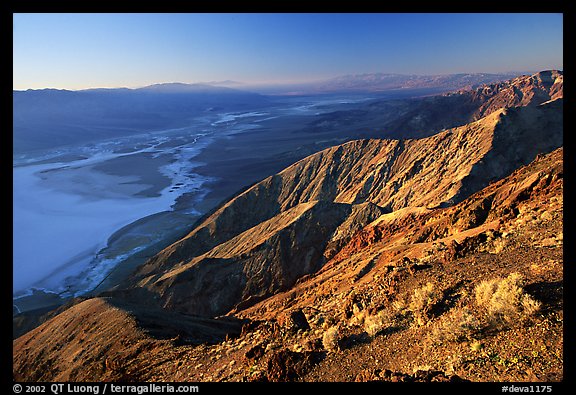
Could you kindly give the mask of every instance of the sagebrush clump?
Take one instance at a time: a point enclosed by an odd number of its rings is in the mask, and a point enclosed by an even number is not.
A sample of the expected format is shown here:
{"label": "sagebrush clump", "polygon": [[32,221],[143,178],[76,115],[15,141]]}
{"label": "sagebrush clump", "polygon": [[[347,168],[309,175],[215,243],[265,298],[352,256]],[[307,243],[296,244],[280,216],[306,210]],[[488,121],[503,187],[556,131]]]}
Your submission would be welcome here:
{"label": "sagebrush clump", "polygon": [[541,303],[537,301],[523,291],[523,279],[521,275],[517,273],[512,273],[507,277],[483,281],[475,287],[475,300],[476,304],[484,313],[488,324],[492,326],[511,326],[516,322],[522,322],[539,311],[541,307]]}
{"label": "sagebrush clump", "polygon": [[339,350],[339,328],[336,326],[332,326],[323,334],[322,341],[324,348],[328,351],[334,352]]}
{"label": "sagebrush clump", "polygon": [[441,342],[445,340],[450,341],[455,341],[459,342],[472,340],[476,338],[482,330],[483,326],[481,322],[469,308],[457,308],[450,311],[443,319],[437,327],[433,330],[432,335],[435,341]]}
{"label": "sagebrush clump", "polygon": [[431,308],[439,301],[440,295],[433,283],[429,282],[427,284],[420,288],[415,289],[412,295],[409,307],[409,309],[413,314],[418,325],[423,325],[429,318]]}
{"label": "sagebrush clump", "polygon": [[381,310],[376,314],[367,316],[364,321],[364,328],[367,334],[373,337],[385,329],[389,324],[389,318],[385,311]]}
{"label": "sagebrush clump", "polygon": [[485,336],[488,330],[499,330],[523,323],[541,309],[541,303],[523,291],[523,277],[517,273],[513,273],[505,278],[499,278],[483,281],[474,288],[473,299],[467,305],[453,309],[443,317],[431,334],[432,338],[435,342],[450,341],[460,342],[465,341],[474,341]]}

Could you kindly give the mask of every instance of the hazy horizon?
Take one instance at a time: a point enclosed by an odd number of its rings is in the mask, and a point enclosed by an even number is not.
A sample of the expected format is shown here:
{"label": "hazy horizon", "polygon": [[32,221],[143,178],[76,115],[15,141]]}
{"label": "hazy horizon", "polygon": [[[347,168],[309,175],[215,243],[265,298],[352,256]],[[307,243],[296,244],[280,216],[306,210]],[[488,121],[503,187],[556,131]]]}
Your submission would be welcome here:
{"label": "hazy horizon", "polygon": [[497,74],[528,70],[563,69],[563,14],[282,14],[13,14],[13,90],[20,90],[49,88],[75,90],[98,88],[136,88],[161,83],[208,83],[227,80],[239,82],[238,87],[309,83],[347,75],[380,73],[387,74],[422,75],[469,74],[478,73]]}
{"label": "hazy horizon", "polygon": [[13,89],[15,91],[38,90],[68,90],[72,91],[118,89],[139,89],[157,85],[183,84],[186,85],[209,85],[219,87],[226,87],[234,89],[263,88],[269,87],[297,85],[303,85],[324,82],[341,77],[371,75],[376,75],[380,74],[385,75],[412,76],[443,76],[465,74],[491,74],[495,75],[502,74],[532,74],[547,70],[553,70],[564,71],[561,69],[557,69],[550,68],[539,70],[514,70],[489,73],[481,72],[470,73],[460,72],[441,74],[413,74],[391,73],[376,72],[372,73],[358,73],[333,76],[328,78],[308,81],[286,81],[278,82],[254,83],[239,81],[192,81],[188,82],[178,81],[160,81],[144,85],[130,86],[96,86],[77,88],[63,88],[50,86],[35,88]]}

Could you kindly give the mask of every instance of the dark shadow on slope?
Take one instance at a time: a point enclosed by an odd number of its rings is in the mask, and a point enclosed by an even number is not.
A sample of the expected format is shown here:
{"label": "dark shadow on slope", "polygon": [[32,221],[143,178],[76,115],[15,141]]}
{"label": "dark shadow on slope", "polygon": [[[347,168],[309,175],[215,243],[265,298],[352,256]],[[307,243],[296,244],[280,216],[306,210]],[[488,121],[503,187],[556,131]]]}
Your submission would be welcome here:
{"label": "dark shadow on slope", "polygon": [[374,336],[370,336],[367,332],[363,332],[346,336],[341,339],[338,344],[341,349],[350,349],[354,347],[359,345],[371,343],[375,337],[382,336],[390,335],[408,328],[404,325],[392,325],[387,327],[386,327],[374,334]]}
{"label": "dark shadow on slope", "polygon": [[16,339],[21,336],[32,330],[71,307],[87,299],[84,297],[65,299],[62,304],[57,304],[33,310],[26,311],[13,316],[13,339]]}
{"label": "dark shadow on slope", "polygon": [[242,328],[248,321],[229,317],[208,318],[169,311],[158,307],[127,302],[119,298],[111,297],[105,299],[108,303],[130,314],[141,328],[150,336],[160,340],[172,340],[175,346],[193,344],[214,344],[240,335]]}
{"label": "dark shadow on slope", "polygon": [[[469,174],[462,181],[462,188],[451,200],[453,204],[461,202],[469,196],[490,184],[492,182],[510,175],[513,171],[520,167],[528,164],[534,160],[538,154],[549,153],[563,145],[563,99],[559,99],[538,106],[510,108],[503,113],[499,122],[494,129],[493,148],[483,159],[473,166]],[[546,135],[543,139],[542,131],[546,130]]]}
{"label": "dark shadow on slope", "polygon": [[323,352],[310,351],[298,352],[287,350],[282,350],[274,352],[268,361],[266,368],[264,381],[275,382],[290,382],[299,381],[304,375],[325,358],[326,354]]}
{"label": "dark shadow on slope", "polygon": [[451,309],[455,307],[458,301],[462,296],[461,290],[470,282],[466,280],[461,280],[454,285],[448,288],[443,291],[441,301],[433,306],[429,314],[433,317],[439,317]]}
{"label": "dark shadow on slope", "polygon": [[341,349],[349,349],[362,344],[367,344],[371,342],[372,338],[365,332],[360,332],[362,333],[348,335],[339,340],[338,344]]}
{"label": "dark shadow on slope", "polygon": [[541,312],[548,313],[559,310],[563,308],[563,281],[555,281],[553,282],[539,282],[527,285],[524,288],[526,292],[542,303]]}

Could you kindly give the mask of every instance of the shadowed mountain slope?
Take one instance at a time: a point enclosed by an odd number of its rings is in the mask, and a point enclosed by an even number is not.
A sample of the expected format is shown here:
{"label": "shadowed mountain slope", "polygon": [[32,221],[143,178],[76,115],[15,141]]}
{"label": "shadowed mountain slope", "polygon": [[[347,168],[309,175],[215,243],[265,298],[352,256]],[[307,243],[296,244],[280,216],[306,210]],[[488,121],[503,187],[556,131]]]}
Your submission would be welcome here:
{"label": "shadowed mountain slope", "polygon": [[317,271],[346,238],[336,241],[335,231],[359,205],[370,203],[373,214],[356,217],[362,227],[379,212],[390,212],[409,207],[445,207],[458,202],[493,181],[508,175],[519,166],[530,162],[538,153],[550,151],[562,145],[562,98],[536,107],[522,107],[499,111],[468,125],[443,132],[429,138],[413,140],[370,140],[354,141],[319,152],[260,182],[226,203],[192,230],[186,237],[170,246],[146,263],[130,281],[131,287],[144,287],[158,295],[163,306],[190,313],[210,316],[224,314],[238,304],[264,297],[292,286],[298,277]]}
{"label": "shadowed mountain slope", "polygon": [[181,344],[221,343],[227,336],[239,335],[242,322],[233,318],[211,319],[187,316],[136,304],[126,303],[120,298],[101,297],[85,300],[73,306],[37,328],[15,340],[14,378],[18,380],[33,381],[128,381],[148,380],[156,373],[150,370],[150,355],[154,355],[157,363],[161,354],[163,363],[175,358],[174,346]]}

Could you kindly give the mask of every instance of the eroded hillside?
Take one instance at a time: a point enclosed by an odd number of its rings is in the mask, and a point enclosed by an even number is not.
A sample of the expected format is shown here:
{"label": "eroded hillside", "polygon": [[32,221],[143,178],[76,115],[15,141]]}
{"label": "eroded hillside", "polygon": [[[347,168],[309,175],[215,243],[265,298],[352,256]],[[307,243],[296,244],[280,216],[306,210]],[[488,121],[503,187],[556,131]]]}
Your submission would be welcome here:
{"label": "eroded hillside", "polygon": [[[445,131],[429,138],[412,140],[369,140],[355,141],[331,148],[300,161],[281,172],[262,181],[228,202],[201,223],[184,238],[167,248],[140,268],[128,288],[146,288],[154,295],[162,306],[184,312],[209,316],[224,314],[239,305],[244,306],[291,287],[299,277],[316,272],[352,235],[352,231],[343,231],[342,226],[359,227],[366,225],[380,213],[393,212],[410,207],[447,207],[498,179],[509,174],[520,165],[528,163],[540,152],[548,152],[562,145],[562,98],[536,107],[523,107],[499,111],[466,126]],[[545,129],[547,138],[540,138]]]}
{"label": "eroded hillside", "polygon": [[563,119],[562,74],[540,73],[529,80],[518,79],[492,87],[498,94],[477,90],[466,97],[482,97],[484,116],[473,122],[422,139],[384,140],[357,140],[316,153],[242,191],[196,223],[190,233],[146,262],[125,282],[96,297],[71,302],[71,306],[47,317],[47,321],[14,341],[14,377],[23,381],[182,380],[197,381],[562,381],[563,361]]}
{"label": "eroded hillside", "polygon": [[[563,149],[558,149],[449,208],[407,209],[381,215],[357,233],[317,274],[303,278],[292,289],[235,312],[226,320],[201,319],[119,302],[120,295],[87,300],[69,309],[14,342],[14,373],[21,380],[77,380],[322,381],[461,381],[554,381],[562,379],[563,325],[563,235],[562,231]],[[486,279],[511,301],[501,306],[498,298],[479,299],[478,290]]]}

